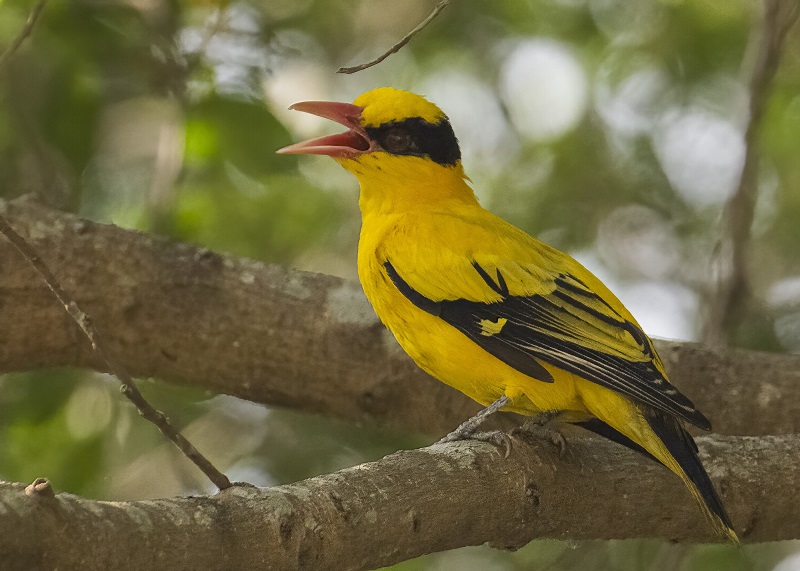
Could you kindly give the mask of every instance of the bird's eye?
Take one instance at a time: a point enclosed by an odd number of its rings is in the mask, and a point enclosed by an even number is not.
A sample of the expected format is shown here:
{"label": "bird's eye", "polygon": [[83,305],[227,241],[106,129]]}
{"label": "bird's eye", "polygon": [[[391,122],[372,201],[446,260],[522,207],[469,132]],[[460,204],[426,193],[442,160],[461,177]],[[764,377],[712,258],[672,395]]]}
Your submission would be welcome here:
{"label": "bird's eye", "polygon": [[395,154],[406,152],[413,147],[413,142],[410,133],[405,129],[400,127],[396,127],[389,130],[384,137],[383,142],[384,149]]}

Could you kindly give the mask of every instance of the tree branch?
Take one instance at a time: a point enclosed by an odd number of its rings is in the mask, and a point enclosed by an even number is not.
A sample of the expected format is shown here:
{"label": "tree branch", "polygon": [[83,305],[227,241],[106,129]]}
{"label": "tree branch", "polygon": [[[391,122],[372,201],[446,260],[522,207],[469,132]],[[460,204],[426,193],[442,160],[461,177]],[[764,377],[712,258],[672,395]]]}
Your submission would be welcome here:
{"label": "tree branch", "polygon": [[[357,284],[330,276],[296,271],[212,252],[108,225],[97,224],[23,200],[0,202],[0,210],[73,294],[77,303],[102,324],[107,349],[133,377],[154,377],[262,403],[441,436],[478,410],[478,404],[423,373],[408,358],[376,318]],[[695,344],[658,341],[657,346],[674,382],[710,417],[718,433],[750,435],[800,432],[800,359],[795,356],[706,348]],[[78,366],[103,371],[107,369],[37,275],[8,244],[0,240],[0,322],[14,327],[0,327],[0,373],[54,366]],[[509,415],[500,415],[506,428],[518,421]]]}
{"label": "tree branch", "polygon": [[757,138],[774,78],[780,62],[783,44],[786,36],[800,15],[800,5],[782,0],[765,0],[763,26],[755,31],[759,36],[757,51],[749,83],[749,115],[745,136],[746,154],[737,190],[725,207],[723,236],[717,262],[722,269],[722,280],[702,336],[707,344],[720,345],[731,338],[742,319],[745,306],[751,295],[747,271],[747,255],[758,193],[758,177],[759,159]]}
{"label": "tree branch", "polygon": [[352,74],[374,66],[380,63],[391,55],[397,52],[405,46],[413,37],[427,26],[432,21],[449,5],[451,0],[440,0],[429,15],[405,36],[380,56],[368,62],[352,67],[340,67],[336,73],[348,74]]}
{"label": "tree branch", "polygon": [[32,33],[45,7],[47,0],[40,0],[33,9],[27,19],[25,24],[18,35],[5,51],[0,56],[0,69],[5,65],[24,42]]}
{"label": "tree branch", "polygon": [[[395,453],[378,461],[288,485],[265,489],[235,486],[214,496],[128,502],[103,502],[83,499],[69,494],[25,493],[19,484],[0,484],[0,558],[13,569],[49,568],[112,569],[198,569],[205,568],[315,570],[373,569],[428,553],[484,543],[503,548],[517,548],[536,538],[606,539],[659,537],[682,542],[718,541],[679,479],[656,463],[604,439],[584,438],[571,441],[562,459],[553,445],[538,440],[530,444],[517,441],[509,458],[504,461],[491,445],[469,441]],[[800,466],[800,437],[700,437],[701,457],[717,485],[744,543],[800,538],[800,496],[792,492]]]}
{"label": "tree branch", "polygon": [[136,408],[141,416],[153,424],[193,463],[221,490],[231,486],[227,477],[223,474],[183,436],[162,412],[157,410],[145,399],[124,367],[120,366],[110,355],[106,349],[101,336],[91,319],[65,291],[55,276],[41,259],[34,249],[8,224],[4,217],[0,214],[0,232],[37,273],[51,292],[55,300],[59,302],[90,342],[93,350],[107,369],[121,382],[121,392]]}

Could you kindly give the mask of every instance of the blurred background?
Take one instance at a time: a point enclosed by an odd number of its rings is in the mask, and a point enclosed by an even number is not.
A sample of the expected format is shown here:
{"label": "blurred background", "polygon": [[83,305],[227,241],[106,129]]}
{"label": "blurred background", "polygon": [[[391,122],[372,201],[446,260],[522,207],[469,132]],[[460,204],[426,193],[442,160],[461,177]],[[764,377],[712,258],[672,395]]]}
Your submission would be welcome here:
{"label": "blurred background", "polygon": [[[235,254],[354,279],[359,218],[356,181],[328,158],[276,156],[275,149],[300,139],[337,131],[328,121],[286,110],[292,102],[311,99],[350,101],[364,91],[386,85],[423,93],[447,112],[461,141],[465,166],[482,204],[534,235],[574,255],[614,290],[652,336],[701,341],[721,283],[732,270],[723,257],[723,211],[736,191],[745,156],[749,74],[756,54],[763,5],[758,0],[530,0],[514,2],[456,1],[406,47],[376,67],[348,76],[334,73],[339,66],[359,64],[383,52],[431,12],[433,0],[259,0],[219,3],[208,0],[74,0],[47,4],[31,37],[0,70],[0,198],[35,193],[49,205],[95,220],[148,231]],[[113,378],[83,371],[59,370],[0,375],[0,479],[24,482],[46,475],[57,489],[101,499],[149,498],[211,491],[209,484],[122,400]],[[431,439],[350,425],[143,379],[141,387],[230,478],[265,485],[289,482],[381,457],[394,450],[427,444]],[[744,267],[752,289],[735,324],[720,335],[732,345],[769,351],[800,352],[800,27],[789,35],[756,143],[760,167],[750,249],[753,266]],[[644,569],[800,570],[800,542],[743,547],[669,545],[658,541],[580,542],[539,541],[513,554],[477,547],[423,557],[394,567],[399,570]],[[28,0],[0,0],[0,53],[14,41],[35,4]]]}

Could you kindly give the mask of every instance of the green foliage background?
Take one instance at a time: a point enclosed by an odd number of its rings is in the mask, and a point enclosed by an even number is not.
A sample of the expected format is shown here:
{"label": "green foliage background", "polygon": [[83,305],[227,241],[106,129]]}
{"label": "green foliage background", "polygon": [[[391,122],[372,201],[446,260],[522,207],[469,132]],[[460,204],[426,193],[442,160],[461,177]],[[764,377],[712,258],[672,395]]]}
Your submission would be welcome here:
{"label": "green foliage background", "polygon": [[[388,85],[427,94],[449,113],[464,148],[466,167],[484,204],[533,234],[576,255],[611,284],[651,333],[697,340],[725,268],[713,263],[722,231],[721,214],[739,168],[747,101],[746,77],[761,5],[754,0],[531,0],[515,2],[457,1],[407,47],[375,68],[350,76],[334,75],[336,67],[361,62],[381,52],[423,18],[435,4],[429,0],[273,0],[220,3],[199,0],[103,1],[50,2],[32,37],[0,71],[0,197],[9,199],[32,191],[49,204],[101,221],[142,229],[245,256],[354,278],[358,219],[356,182],[325,158],[276,156],[274,149],[333,126],[287,113],[288,103],[303,99],[349,100],[371,88]],[[0,477],[19,482],[47,475],[58,489],[98,498],[140,498],[209,491],[208,484],[122,401],[112,379],[82,371],[56,370],[0,376]],[[422,438],[343,424],[144,380],[142,390],[233,478],[263,485],[292,481],[376,458],[399,448],[426,444]],[[760,136],[761,176],[752,247],[754,297],[732,339],[738,346],[798,352],[800,335],[800,37],[796,30],[788,39]],[[770,569],[798,548],[796,542],[743,548],[678,546],[651,541],[568,543],[542,540],[512,554],[477,547],[420,558],[396,569]],[[33,5],[29,0],[0,0],[0,52],[19,33]],[[519,68],[510,64],[516,54],[528,54]]]}

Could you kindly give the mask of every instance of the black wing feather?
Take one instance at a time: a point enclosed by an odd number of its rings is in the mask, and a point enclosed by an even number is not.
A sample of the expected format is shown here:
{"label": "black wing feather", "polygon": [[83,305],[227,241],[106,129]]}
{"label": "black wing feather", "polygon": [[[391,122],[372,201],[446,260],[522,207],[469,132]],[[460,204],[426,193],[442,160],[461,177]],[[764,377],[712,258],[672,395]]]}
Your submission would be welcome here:
{"label": "black wing feather", "polygon": [[[561,275],[556,280],[556,289],[550,295],[512,296],[499,269],[496,280],[475,261],[473,267],[492,290],[503,297],[492,304],[461,299],[433,301],[413,289],[398,273],[389,261],[384,266],[389,277],[401,293],[419,308],[442,319],[466,335],[486,351],[524,374],[544,382],[553,382],[553,378],[539,361],[553,365],[663,411],[675,414],[701,428],[710,429],[710,423],[704,415],[695,409],[691,401],[670,384],[654,363],[655,351],[650,341],[638,326],[624,318],[573,275]],[[591,322],[581,318],[584,313],[629,333],[642,350],[643,361],[632,361],[622,356],[597,350],[579,343],[570,320],[579,319],[582,327],[596,327]],[[481,322],[488,320],[497,324],[501,318],[507,320],[498,333],[487,335]],[[602,303],[610,310],[606,313],[594,310],[589,302]]]}

